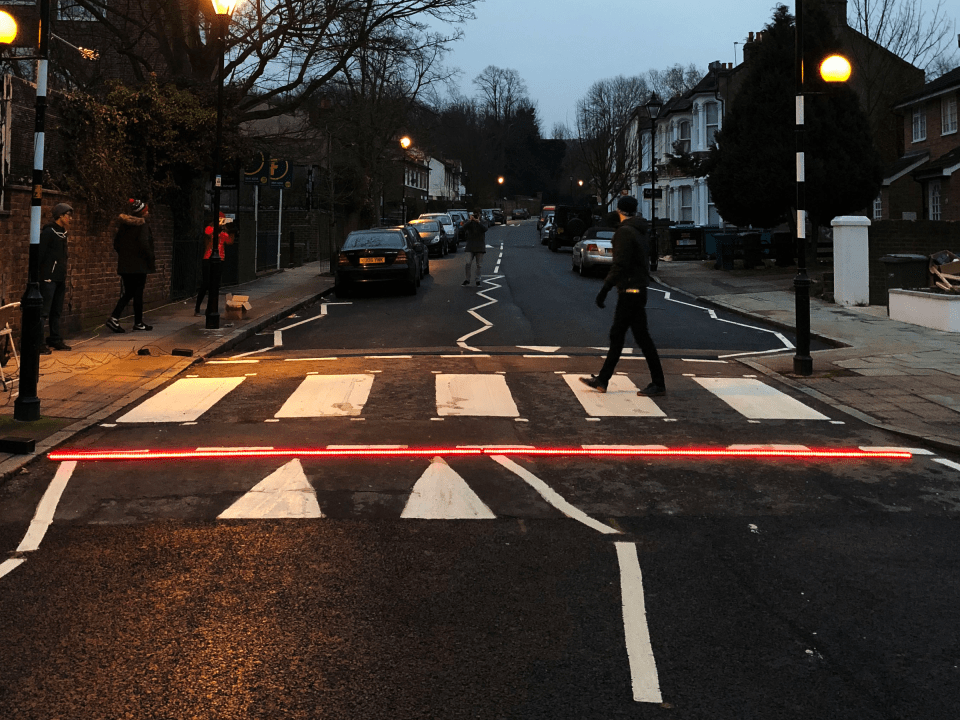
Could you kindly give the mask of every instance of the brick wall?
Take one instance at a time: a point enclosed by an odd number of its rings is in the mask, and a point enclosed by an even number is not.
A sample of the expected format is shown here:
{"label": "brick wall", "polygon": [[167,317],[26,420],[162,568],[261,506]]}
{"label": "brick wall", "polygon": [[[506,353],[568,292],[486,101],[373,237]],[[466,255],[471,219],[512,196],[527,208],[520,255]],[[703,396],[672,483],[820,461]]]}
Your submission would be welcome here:
{"label": "brick wall", "polygon": [[871,305],[887,305],[886,281],[887,267],[879,261],[883,256],[894,254],[908,254],[929,255],[942,250],[950,250],[960,255],[960,223],[941,221],[912,221],[891,220],[875,222],[869,228],[869,300]]}
{"label": "brick wall", "polygon": [[[92,226],[82,202],[56,192],[45,192],[43,200],[43,225],[49,224],[52,207],[59,202],[68,202],[74,209],[74,223],[69,236],[66,293],[63,324],[66,333],[74,332],[101,324],[112,310],[120,294],[120,281],[116,271],[116,254],[113,248],[113,239],[117,226],[116,219],[102,226]],[[26,287],[30,228],[30,189],[25,187],[9,186],[4,189],[8,207],[0,212],[0,299],[3,304],[19,301]],[[153,231],[158,272],[149,275],[144,297],[147,309],[167,303],[170,296],[173,223],[169,210],[161,206],[151,206],[150,224]],[[7,321],[19,328],[19,310],[0,318],[0,324]],[[128,306],[127,312],[132,314],[132,307]]]}

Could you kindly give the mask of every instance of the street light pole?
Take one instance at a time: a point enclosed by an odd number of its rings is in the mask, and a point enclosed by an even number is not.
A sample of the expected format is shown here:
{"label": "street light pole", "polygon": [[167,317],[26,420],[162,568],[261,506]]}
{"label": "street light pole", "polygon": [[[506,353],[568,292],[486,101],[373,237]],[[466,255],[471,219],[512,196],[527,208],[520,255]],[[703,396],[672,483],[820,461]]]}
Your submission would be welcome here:
{"label": "street light pole", "polygon": [[662,106],[662,102],[656,93],[652,93],[646,105],[651,122],[650,138],[651,162],[651,238],[650,269],[655,272],[658,267],[659,256],[658,249],[658,239],[656,227],[656,197],[657,193],[656,182],[655,133],[656,121]]}
{"label": "street light pole", "polygon": [[35,147],[28,264],[28,277],[26,289],[21,299],[21,359],[19,393],[14,402],[14,419],[22,421],[35,421],[40,419],[40,402],[37,392],[39,376],[39,360],[43,331],[43,300],[39,290],[39,241],[41,228],[44,161],[44,137],[51,12],[51,0],[40,0],[40,17],[35,110]]}
{"label": "street light pole", "polygon": [[810,376],[813,371],[810,353],[810,292],[811,282],[807,274],[806,261],[807,242],[806,237],[806,217],[804,126],[805,122],[804,69],[803,0],[795,0],[795,75],[796,109],[795,141],[796,145],[796,200],[797,207],[796,230],[797,274],[794,280],[795,296],[795,319],[797,338],[796,353],[794,357],[794,373],[803,376]]}

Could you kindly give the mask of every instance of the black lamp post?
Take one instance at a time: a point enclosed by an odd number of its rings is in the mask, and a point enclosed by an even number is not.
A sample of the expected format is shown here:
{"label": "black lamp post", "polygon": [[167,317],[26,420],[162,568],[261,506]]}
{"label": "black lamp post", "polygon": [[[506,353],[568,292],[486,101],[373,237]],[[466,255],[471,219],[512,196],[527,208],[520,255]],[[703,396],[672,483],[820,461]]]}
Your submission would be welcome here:
{"label": "black lamp post", "polygon": [[656,121],[663,104],[659,96],[654,91],[645,105],[651,121],[650,135],[651,139],[650,145],[651,155],[651,237],[650,270],[656,271],[659,259],[657,230],[656,229],[656,203],[657,191],[655,145]]}
{"label": "black lamp post", "polygon": [[[796,232],[797,274],[794,280],[795,294],[795,320],[797,336],[797,345],[794,360],[794,374],[810,377],[813,371],[810,353],[810,288],[812,283],[807,274],[806,261],[807,244],[806,235],[805,158],[804,137],[805,115],[804,67],[803,0],[795,0],[795,70],[796,116],[795,134],[796,150],[796,181],[797,203]],[[819,76],[827,83],[845,83],[852,73],[849,61],[841,55],[831,54],[819,64]]]}
{"label": "black lamp post", "polygon": [[406,182],[407,156],[406,152],[412,144],[411,138],[407,136],[403,136],[399,141],[404,153],[403,162],[401,170],[402,178],[402,224],[406,224],[407,220],[406,195]]}
{"label": "black lamp post", "polygon": [[225,50],[225,34],[233,10],[239,0],[213,0],[213,6],[216,13],[218,46],[219,53],[217,115],[215,150],[213,167],[215,175],[213,186],[213,214],[210,265],[209,271],[210,283],[204,326],[208,329],[220,329],[219,301],[220,284],[222,271],[222,260],[219,249],[219,239],[222,228],[220,222],[220,203],[221,197],[223,105]]}

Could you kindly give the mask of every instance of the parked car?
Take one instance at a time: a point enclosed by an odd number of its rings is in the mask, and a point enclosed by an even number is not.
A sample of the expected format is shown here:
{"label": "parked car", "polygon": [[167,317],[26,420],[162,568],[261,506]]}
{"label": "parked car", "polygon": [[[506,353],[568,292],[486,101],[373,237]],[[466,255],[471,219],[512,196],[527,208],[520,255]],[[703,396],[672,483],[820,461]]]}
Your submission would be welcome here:
{"label": "parked car", "polygon": [[482,209],[480,212],[480,220],[483,225],[488,228],[495,224],[495,219],[494,214],[492,209]]}
{"label": "parked car", "polygon": [[423,242],[427,247],[429,253],[438,257],[443,257],[448,254],[450,242],[442,225],[438,220],[432,219],[416,219],[409,223],[418,233]]}
{"label": "parked car", "polygon": [[556,206],[554,213],[554,224],[555,228],[551,233],[547,243],[551,251],[557,252],[560,247],[572,247],[588,229],[595,224],[595,220],[589,208],[573,206]]}
{"label": "parked car", "polygon": [[407,234],[398,228],[379,228],[350,232],[340,249],[335,276],[335,291],[339,297],[347,297],[357,284],[377,282],[401,282],[409,294],[415,294],[420,284],[420,272],[417,250]]}
{"label": "parked car", "polygon": [[463,228],[469,220],[469,212],[465,210],[452,209],[447,211],[447,214],[454,220],[455,232],[458,243],[464,241],[463,232]]}
{"label": "parked car", "polygon": [[404,225],[396,228],[404,232],[417,251],[421,279],[430,273],[429,264],[429,254],[426,244],[422,241],[418,232],[412,227],[408,225]]}
{"label": "parked car", "polygon": [[456,252],[458,240],[457,228],[453,219],[448,213],[428,213],[420,215],[419,219],[429,219],[436,220],[441,223],[448,240],[450,252]]}
{"label": "parked car", "polygon": [[555,210],[555,205],[546,205],[541,208],[541,212],[538,221],[537,228],[539,232],[545,223],[547,216],[554,214]]}
{"label": "parked car", "polygon": [[552,212],[542,218],[539,224],[539,228],[541,244],[546,245],[549,241],[551,231],[554,229],[554,215]]}
{"label": "parked car", "polygon": [[506,218],[504,213],[502,209],[498,208],[493,208],[492,210],[494,222],[501,224],[506,225]]}
{"label": "parked car", "polygon": [[593,227],[586,230],[584,234],[572,249],[572,269],[582,275],[587,274],[598,268],[605,268],[611,266],[613,261],[612,241],[615,230],[611,228],[601,227]]}
{"label": "parked car", "polygon": [[523,220],[530,218],[530,214],[529,210],[523,207],[518,207],[513,210],[512,215],[512,219],[516,219]]}

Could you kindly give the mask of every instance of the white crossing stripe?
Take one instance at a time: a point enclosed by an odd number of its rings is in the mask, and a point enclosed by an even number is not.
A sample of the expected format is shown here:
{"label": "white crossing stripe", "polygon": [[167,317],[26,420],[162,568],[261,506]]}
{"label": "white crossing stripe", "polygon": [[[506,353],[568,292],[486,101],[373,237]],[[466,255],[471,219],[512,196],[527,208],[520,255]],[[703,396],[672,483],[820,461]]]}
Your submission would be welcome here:
{"label": "white crossing stripe", "polygon": [[494,514],[458,474],[440,457],[435,457],[415,485],[400,517],[410,519],[496,519]]}
{"label": "white crossing stripe", "polygon": [[609,381],[606,393],[599,393],[580,382],[580,378],[589,376],[575,374],[565,374],[563,378],[574,393],[588,415],[592,417],[665,417],[665,413],[649,398],[637,395],[637,388],[626,376],[614,375]]}
{"label": "white crossing stripe", "polygon": [[345,375],[308,375],[297,389],[287,400],[279,411],[275,414],[274,418],[292,418],[338,416],[359,416],[369,396],[374,378],[374,374],[349,374]]}
{"label": "white crossing stripe", "polygon": [[622,608],[627,652],[632,681],[634,702],[662,703],[662,699],[655,660],[651,644],[645,609],[642,576],[635,544],[626,542],[615,542],[620,570],[621,582]]}
{"label": "white crossing stripe", "polygon": [[323,518],[315,492],[306,477],[299,459],[295,458],[265,478],[218,516],[218,519],[244,519]]}
{"label": "white crossing stripe", "polygon": [[178,380],[168,387],[139,406],[117,419],[117,423],[145,423],[190,422],[195,421],[220,400],[244,381],[246,377],[228,377],[226,378],[187,378]]}
{"label": "white crossing stripe", "polygon": [[747,378],[693,378],[696,382],[728,404],[732,408],[749,419],[762,420],[778,419],[783,420],[829,420],[828,417],[810,408],[789,396],[755,379]]}
{"label": "white crossing stripe", "polygon": [[437,374],[436,379],[436,401],[438,416],[474,416],[519,417],[519,412],[503,375],[493,374]]}

